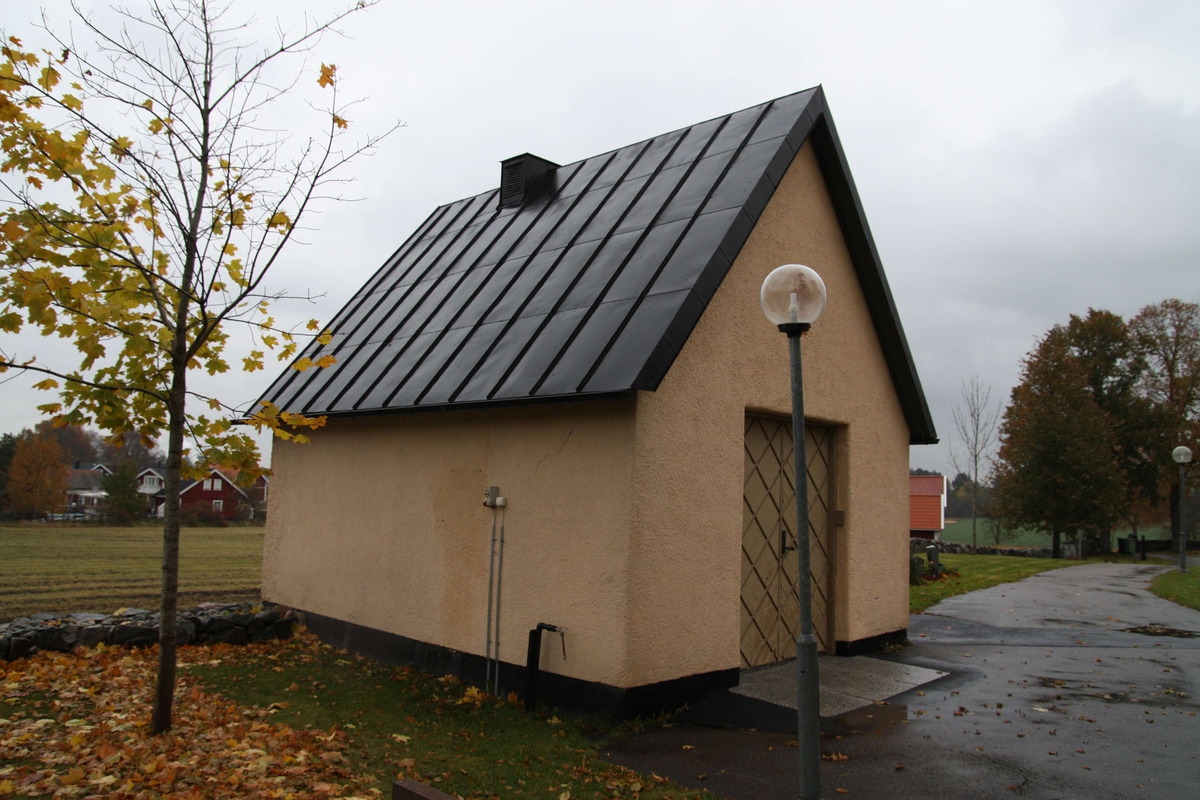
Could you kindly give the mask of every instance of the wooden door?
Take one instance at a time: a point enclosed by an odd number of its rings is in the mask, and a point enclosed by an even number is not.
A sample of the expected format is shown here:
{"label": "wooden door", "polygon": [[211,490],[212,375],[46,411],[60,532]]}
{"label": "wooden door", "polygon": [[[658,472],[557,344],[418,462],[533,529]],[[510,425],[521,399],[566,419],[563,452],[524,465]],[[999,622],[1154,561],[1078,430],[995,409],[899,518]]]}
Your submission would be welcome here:
{"label": "wooden door", "polygon": [[[745,456],[742,554],[741,621],[741,666],[751,667],[794,658],[799,615],[795,525],[795,499],[792,427],[789,421],[747,415],[745,427]],[[833,530],[834,428],[806,425],[806,444],[809,502],[809,539],[814,631],[821,652],[831,651],[833,614],[832,597],[834,571]]]}

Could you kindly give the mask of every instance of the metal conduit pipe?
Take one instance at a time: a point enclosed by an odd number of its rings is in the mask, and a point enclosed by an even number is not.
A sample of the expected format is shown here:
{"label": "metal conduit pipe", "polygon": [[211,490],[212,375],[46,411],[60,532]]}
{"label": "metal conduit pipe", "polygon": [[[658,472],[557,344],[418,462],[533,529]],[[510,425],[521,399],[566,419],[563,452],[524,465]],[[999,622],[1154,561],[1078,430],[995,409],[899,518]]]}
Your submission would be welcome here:
{"label": "metal conduit pipe", "polygon": [[491,693],[496,696],[500,695],[499,680],[500,658],[500,638],[502,583],[504,556],[505,530],[505,514],[506,498],[501,497],[497,499],[497,504],[501,509],[500,516],[499,551],[496,576],[495,623],[495,631],[493,651],[495,664],[493,671],[493,677],[494,685]]}
{"label": "metal conduit pipe", "polygon": [[492,627],[495,552],[497,531],[495,509],[492,508],[492,522],[489,567],[488,597],[487,610],[485,658],[485,689],[489,683],[491,678]]}
{"label": "metal conduit pipe", "polygon": [[[500,496],[498,486],[485,487],[483,504],[492,510],[491,540],[489,550],[489,571],[485,651],[485,691],[499,692],[499,639],[501,579],[503,563],[504,535],[504,508],[507,502],[506,498]],[[499,531],[499,564],[497,567],[497,527],[496,508],[501,508]],[[495,635],[493,639],[493,603],[495,608]]]}

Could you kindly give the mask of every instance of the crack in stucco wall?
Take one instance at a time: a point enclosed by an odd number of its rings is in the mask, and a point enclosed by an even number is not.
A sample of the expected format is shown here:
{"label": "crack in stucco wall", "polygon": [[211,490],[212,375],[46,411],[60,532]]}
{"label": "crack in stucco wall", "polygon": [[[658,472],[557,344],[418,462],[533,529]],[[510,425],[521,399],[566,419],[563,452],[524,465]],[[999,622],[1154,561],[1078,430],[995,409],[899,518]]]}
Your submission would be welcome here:
{"label": "crack in stucco wall", "polygon": [[534,469],[523,483],[529,483],[536,475],[542,464],[549,459],[561,453],[569,442],[577,426],[587,422],[590,415],[590,410],[585,413],[583,419],[575,421],[571,426],[563,440],[553,452],[548,453],[539,460]]}

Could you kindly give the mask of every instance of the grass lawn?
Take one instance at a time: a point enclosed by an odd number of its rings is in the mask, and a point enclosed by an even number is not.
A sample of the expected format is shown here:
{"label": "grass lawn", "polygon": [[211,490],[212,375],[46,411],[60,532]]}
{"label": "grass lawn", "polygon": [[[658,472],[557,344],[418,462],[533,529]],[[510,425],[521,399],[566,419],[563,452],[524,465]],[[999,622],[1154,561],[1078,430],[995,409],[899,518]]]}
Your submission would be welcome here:
{"label": "grass lawn", "polygon": [[407,668],[388,667],[337,651],[306,636],[301,646],[283,653],[277,662],[267,657],[238,657],[235,662],[214,667],[198,666],[192,671],[203,685],[242,705],[268,709],[272,703],[288,704],[274,719],[299,727],[353,726],[346,755],[354,772],[378,777],[377,788],[386,790],[392,780],[404,773],[464,798],[500,797],[569,798],[632,796],[655,798],[697,796],[667,782],[639,775],[597,759],[597,747],[631,730],[599,718],[543,709],[539,714],[527,714],[514,695],[505,700],[486,697],[450,677],[438,678]]}
{"label": "grass lawn", "polygon": [[623,797],[668,800],[702,797],[654,775],[644,776],[597,759],[599,747],[634,728],[547,709],[530,715],[511,699],[490,698],[451,679],[381,665],[337,651],[304,632],[294,639],[235,648],[225,645],[180,648],[180,681],[173,734],[155,737],[146,729],[156,655],[154,650],[102,649],[71,654],[41,653],[29,660],[0,666],[0,784],[0,794],[40,795],[73,785],[79,794],[123,792],[123,796],[272,797],[388,797],[394,779],[410,776],[468,800],[524,797],[551,800]]}
{"label": "grass lawn", "polygon": [[1193,609],[1200,610],[1200,568],[1189,565],[1189,570],[1185,573],[1173,569],[1154,578],[1151,584],[1151,591],[1159,596],[1176,603]]}
{"label": "grass lawn", "polygon": [[[0,621],[38,612],[113,611],[121,607],[157,608],[161,582],[161,528],[153,526],[123,527],[43,526],[0,526]],[[186,528],[181,531],[180,556],[180,600],[182,605],[207,601],[258,600],[260,587],[263,532],[261,527],[237,528]]]}
{"label": "grass lawn", "polygon": [[918,613],[946,598],[1018,580],[1048,570],[1099,562],[1107,559],[1091,559],[1084,561],[1061,559],[1046,559],[1009,556],[954,554],[941,554],[942,565],[959,572],[958,576],[910,587],[910,613]]}
{"label": "grass lawn", "polygon": [[[972,540],[972,521],[969,517],[965,519],[947,520],[946,526],[942,533],[942,541],[970,544]],[[1023,529],[1011,537],[1006,537],[1001,544],[1005,546],[1047,546],[1050,540],[1049,536],[1036,531]],[[978,537],[978,545],[994,546],[995,542],[990,534],[988,521],[982,518],[977,521]]]}

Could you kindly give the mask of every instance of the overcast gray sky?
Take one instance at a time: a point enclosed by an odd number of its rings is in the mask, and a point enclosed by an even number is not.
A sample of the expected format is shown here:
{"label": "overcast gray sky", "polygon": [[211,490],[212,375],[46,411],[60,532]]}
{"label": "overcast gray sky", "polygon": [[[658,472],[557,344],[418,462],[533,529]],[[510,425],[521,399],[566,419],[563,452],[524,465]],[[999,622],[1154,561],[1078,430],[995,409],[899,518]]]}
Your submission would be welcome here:
{"label": "overcast gray sky", "polygon": [[[295,313],[327,320],[434,206],[498,186],[499,160],[528,151],[563,164],[817,84],[823,84],[880,252],[943,445],[912,448],[912,465],[947,470],[952,411],[963,380],[977,374],[1004,401],[1017,378],[1020,359],[1045,329],[1093,306],[1126,315],[1169,296],[1200,302],[1200,46],[1200,3],[1105,2],[903,3],[797,2],[414,3],[386,1],[343,25],[346,38],[327,37],[308,66],[314,77],[319,61],[337,63],[343,91],[367,98],[352,114],[355,130],[380,131],[399,119],[407,123],[371,158],[357,163],[352,193],[360,202],[325,205],[305,246],[293,249],[276,282],[323,297]],[[15,430],[38,421],[34,406],[49,399],[22,377],[0,385],[0,430]],[[305,10],[321,18],[340,3],[236,1],[234,11],[296,31]],[[36,7],[5,3],[0,18],[5,31],[35,41]],[[223,397],[250,401],[265,387],[272,375],[224,377]],[[50,19],[70,21],[65,2],[45,6]],[[22,352],[40,346],[22,336]]]}

